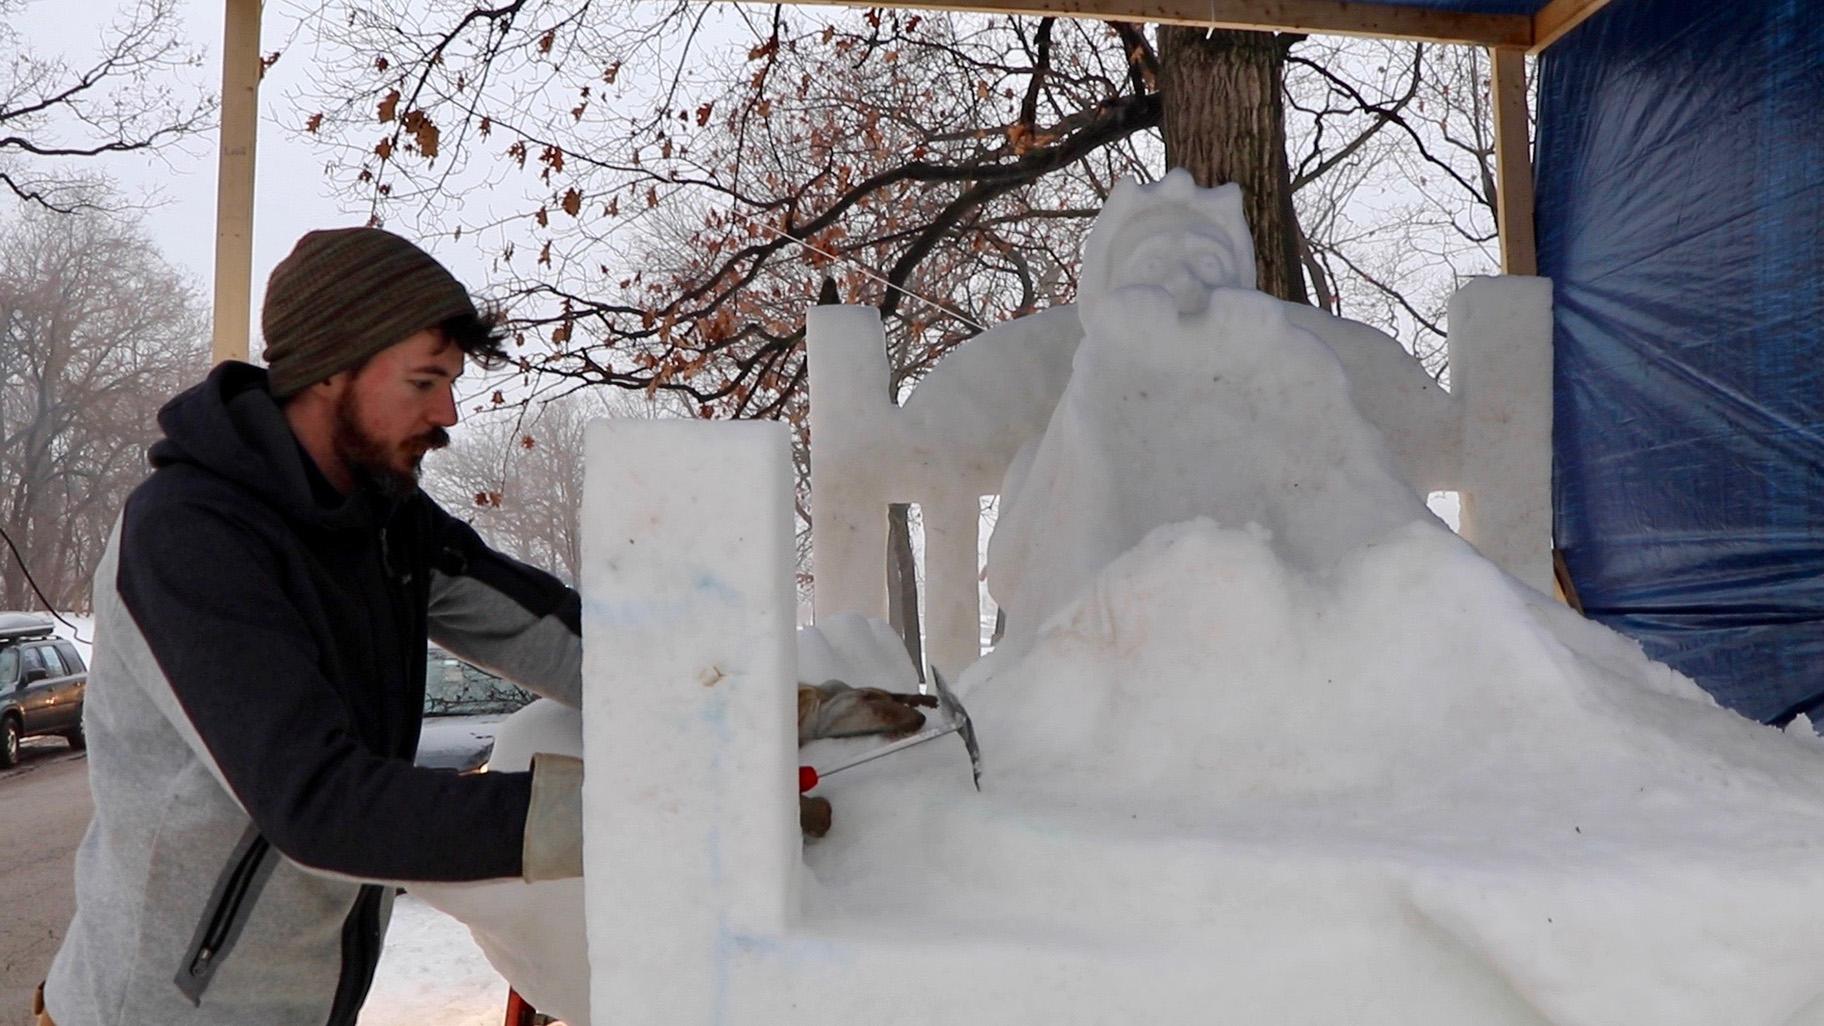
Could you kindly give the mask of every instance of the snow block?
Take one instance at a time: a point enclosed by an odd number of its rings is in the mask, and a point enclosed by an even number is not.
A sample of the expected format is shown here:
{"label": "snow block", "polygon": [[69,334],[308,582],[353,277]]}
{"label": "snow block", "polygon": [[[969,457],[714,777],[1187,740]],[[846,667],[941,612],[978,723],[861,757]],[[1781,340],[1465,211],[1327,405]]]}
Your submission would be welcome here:
{"label": "snow block", "polygon": [[582,585],[584,638],[585,884],[591,1006],[622,1022],[705,1023],[723,1021],[732,961],[749,938],[778,936],[796,900],[800,848],[795,795],[793,517],[789,439],[784,425],[757,422],[607,421],[591,424],[587,438]]}
{"label": "snow block", "polygon": [[813,516],[817,614],[846,612],[883,619],[887,612],[885,576],[872,572],[885,557],[887,532],[881,468],[888,466],[892,440],[850,431],[851,424],[874,422],[893,413],[883,325],[873,307],[821,306],[807,312],[807,350],[813,399],[810,408],[812,479],[830,482],[826,493],[821,483],[815,500],[825,507],[842,510],[847,516]]}
{"label": "snow block", "polygon": [[1450,355],[1454,392],[1464,409],[1462,451],[1476,456],[1463,462],[1459,485],[1464,536],[1488,558],[1543,594],[1552,594],[1555,580],[1550,556],[1552,536],[1552,283],[1546,278],[1509,276],[1473,279],[1453,294],[1449,305]]}

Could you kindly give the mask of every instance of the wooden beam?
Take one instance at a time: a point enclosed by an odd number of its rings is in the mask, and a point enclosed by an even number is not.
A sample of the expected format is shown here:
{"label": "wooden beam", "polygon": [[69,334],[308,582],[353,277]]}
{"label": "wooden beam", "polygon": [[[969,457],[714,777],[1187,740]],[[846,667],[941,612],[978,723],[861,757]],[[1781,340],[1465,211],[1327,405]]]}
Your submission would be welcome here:
{"label": "wooden beam", "polygon": [[[940,0],[888,0],[864,6],[978,13],[998,13],[1160,23],[1253,30],[1344,35],[1525,48],[1533,43],[1533,19],[1526,15],[1470,14],[1351,0]],[[851,0],[786,0],[789,4],[863,6]]]}
{"label": "wooden beam", "polygon": [[1536,275],[1538,271],[1534,219],[1535,199],[1530,145],[1524,52],[1518,49],[1499,48],[1491,50],[1493,104],[1497,174],[1497,213],[1503,272],[1514,275]]}
{"label": "wooden beam", "polygon": [[218,143],[217,211],[212,356],[214,362],[249,359],[250,299],[252,268],[252,230],[258,105],[257,98],[261,66],[260,42],[261,0],[225,0],[220,133]]}
{"label": "wooden beam", "polygon": [[1611,0],[1553,0],[1533,16],[1533,39],[1529,52],[1536,54],[1542,51],[1607,5]]}

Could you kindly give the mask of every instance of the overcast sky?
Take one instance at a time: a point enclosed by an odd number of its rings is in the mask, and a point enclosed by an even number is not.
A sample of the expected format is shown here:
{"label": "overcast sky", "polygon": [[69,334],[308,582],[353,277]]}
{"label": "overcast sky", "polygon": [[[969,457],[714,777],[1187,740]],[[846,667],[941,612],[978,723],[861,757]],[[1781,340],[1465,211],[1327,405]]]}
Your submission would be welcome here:
{"label": "overcast sky", "polygon": [[[364,212],[345,212],[330,192],[322,170],[323,158],[294,137],[289,122],[296,119],[285,96],[310,70],[308,53],[302,48],[275,64],[262,83],[255,208],[253,352],[258,353],[257,316],[266,277],[302,233],[315,228],[366,223]],[[157,159],[136,156],[110,160],[106,169],[130,195],[154,190],[161,200],[146,216],[147,228],[167,258],[196,277],[208,299],[213,293],[217,137],[214,130],[179,147],[165,149]],[[28,47],[44,57],[61,52],[73,65],[94,57],[109,22],[133,0],[30,0],[18,25]],[[179,0],[185,34],[205,53],[205,66],[197,75],[211,93],[219,92],[223,13],[223,0]],[[277,49],[292,20],[267,2],[262,53]],[[471,252],[455,249],[440,254],[471,286],[480,289],[481,272]]]}

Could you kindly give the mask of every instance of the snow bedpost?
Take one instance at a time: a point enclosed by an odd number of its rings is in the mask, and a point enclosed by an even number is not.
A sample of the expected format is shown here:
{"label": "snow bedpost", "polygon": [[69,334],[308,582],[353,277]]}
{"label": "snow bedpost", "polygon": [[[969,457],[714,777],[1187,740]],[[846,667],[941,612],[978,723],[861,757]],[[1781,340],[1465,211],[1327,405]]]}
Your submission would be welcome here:
{"label": "snow bedpost", "polygon": [[1552,288],[1549,278],[1503,276],[1473,279],[1453,293],[1448,310],[1448,339],[1453,395],[1462,403],[1464,457],[1460,481],[1462,534],[1489,559],[1545,595],[1553,593],[1551,472],[1553,411]]}
{"label": "snow bedpost", "polygon": [[823,305],[807,310],[806,341],[810,375],[810,394],[813,609],[816,619],[847,612],[885,620],[887,611],[884,565],[886,542],[886,486],[892,453],[880,435],[898,409],[891,400],[884,330],[877,311],[867,306]]}
{"label": "snow bedpost", "polygon": [[584,788],[585,906],[590,964],[590,1001],[603,1020],[679,1024],[718,1023],[725,1014],[730,965],[747,938],[780,936],[795,905],[801,839],[796,818],[795,687],[792,478],[789,435],[777,422],[597,421],[588,427],[583,521],[584,743],[588,763]]}
{"label": "snow bedpost", "polygon": [[[958,468],[991,440],[953,431],[954,425],[917,417],[891,401],[884,328],[873,307],[825,305],[808,309],[806,332],[810,377],[813,609],[818,620],[844,612],[886,618],[886,516],[889,503],[919,503],[924,527],[926,653],[930,663],[954,677],[980,657],[978,536],[983,482]],[[998,483],[998,467],[985,487]]]}
{"label": "snow bedpost", "polygon": [[979,496],[957,493],[953,490],[922,505],[925,546],[927,661],[952,680],[981,656],[981,618],[979,600],[979,529],[981,513]]}

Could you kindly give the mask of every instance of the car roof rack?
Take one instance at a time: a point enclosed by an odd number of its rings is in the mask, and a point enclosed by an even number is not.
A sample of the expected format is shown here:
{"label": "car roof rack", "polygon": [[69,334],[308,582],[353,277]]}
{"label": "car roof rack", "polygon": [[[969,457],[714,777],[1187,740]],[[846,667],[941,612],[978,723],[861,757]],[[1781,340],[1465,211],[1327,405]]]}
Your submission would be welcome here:
{"label": "car roof rack", "polygon": [[0,642],[17,641],[47,637],[53,633],[53,624],[48,620],[29,614],[15,613],[0,613]]}

